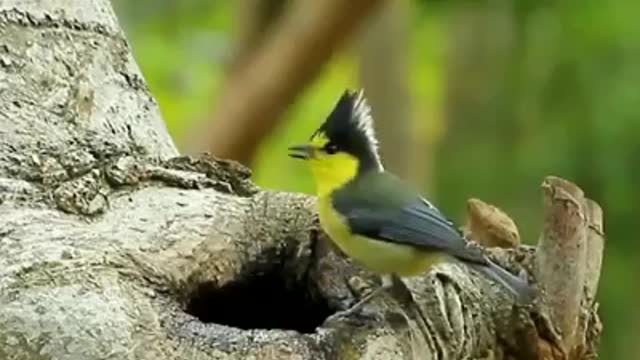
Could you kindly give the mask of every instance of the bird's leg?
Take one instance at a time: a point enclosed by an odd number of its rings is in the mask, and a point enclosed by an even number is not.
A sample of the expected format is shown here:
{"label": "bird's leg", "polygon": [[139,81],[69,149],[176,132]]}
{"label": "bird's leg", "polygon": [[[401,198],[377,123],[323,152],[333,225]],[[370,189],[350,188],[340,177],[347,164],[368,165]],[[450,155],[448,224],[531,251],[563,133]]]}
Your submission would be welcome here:
{"label": "bird's leg", "polygon": [[374,298],[378,296],[383,292],[393,287],[393,282],[392,275],[384,275],[380,278],[382,279],[382,284],[376,289],[367,295],[350,308],[351,309],[345,310],[351,314],[355,313],[359,311],[369,302]]}
{"label": "bird's leg", "polygon": [[389,286],[395,299],[401,300],[403,304],[416,303],[411,292],[404,282],[403,282],[401,278],[394,274],[389,276]]}
{"label": "bird's leg", "polygon": [[329,322],[337,318],[342,317],[349,317],[357,313],[369,302],[373,299],[392,287],[394,283],[392,275],[382,275],[382,284],[377,288],[373,291],[364,297],[355,304],[348,309],[343,311],[340,311],[328,317],[326,321]]}

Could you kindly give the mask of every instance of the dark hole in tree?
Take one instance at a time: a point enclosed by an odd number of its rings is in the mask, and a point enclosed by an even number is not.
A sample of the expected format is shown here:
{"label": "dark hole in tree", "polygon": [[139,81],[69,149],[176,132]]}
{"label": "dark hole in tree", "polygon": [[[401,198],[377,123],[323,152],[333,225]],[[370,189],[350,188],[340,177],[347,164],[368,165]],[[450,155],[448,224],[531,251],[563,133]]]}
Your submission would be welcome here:
{"label": "dark hole in tree", "polygon": [[329,316],[334,312],[324,298],[320,296],[311,281],[303,282],[285,281],[286,274],[277,269],[267,272],[253,272],[219,288],[211,283],[200,284],[190,298],[187,307],[187,312],[206,323],[216,323],[243,329],[280,329],[295,330],[302,333],[312,333]]}

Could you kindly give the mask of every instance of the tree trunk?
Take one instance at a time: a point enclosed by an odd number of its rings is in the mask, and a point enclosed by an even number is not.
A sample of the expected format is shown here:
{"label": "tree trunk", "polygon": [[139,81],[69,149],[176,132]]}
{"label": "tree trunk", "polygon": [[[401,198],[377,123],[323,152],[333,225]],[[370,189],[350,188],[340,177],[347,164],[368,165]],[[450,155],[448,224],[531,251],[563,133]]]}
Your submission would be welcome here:
{"label": "tree trunk", "polygon": [[[545,292],[533,307],[519,307],[500,289],[455,264],[442,264],[426,275],[405,280],[411,294],[395,290],[371,303],[365,316],[325,320],[337,310],[343,309],[373,287],[376,279],[329,248],[313,211],[313,197],[261,190],[250,183],[248,170],[236,163],[207,157],[198,159],[178,156],[107,0],[39,2],[4,0],[0,5],[0,250],[0,359],[515,359],[560,359],[567,353],[574,359],[591,358],[601,333],[594,300],[603,245],[600,209],[572,184],[552,177],[544,182],[547,213],[540,246],[493,251],[491,257],[513,270],[525,269]],[[558,306],[577,310],[563,313]]]}

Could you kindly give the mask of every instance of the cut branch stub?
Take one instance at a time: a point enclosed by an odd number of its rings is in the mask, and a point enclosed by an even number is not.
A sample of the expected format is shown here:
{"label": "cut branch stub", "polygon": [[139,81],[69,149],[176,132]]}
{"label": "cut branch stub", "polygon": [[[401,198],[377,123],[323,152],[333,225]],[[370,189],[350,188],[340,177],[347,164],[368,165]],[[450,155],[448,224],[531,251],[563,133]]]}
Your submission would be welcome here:
{"label": "cut branch stub", "polygon": [[574,338],[574,345],[571,358],[580,359],[587,359],[596,357],[598,342],[592,339],[599,339],[602,329],[602,325],[596,313],[598,307],[595,303],[595,298],[597,291],[603,256],[604,245],[603,216],[601,207],[593,200],[585,198],[583,205],[587,221],[586,238],[586,253],[582,305],[579,315],[578,325]]}
{"label": "cut branch stub", "polygon": [[562,336],[564,348],[567,352],[573,347],[575,334],[577,327],[584,285],[586,250],[586,216],[584,212],[584,193],[579,187],[568,181],[555,177],[547,177],[542,184],[544,192],[544,220],[543,231],[537,248],[536,265],[537,278],[542,298],[542,305],[548,312],[552,322]]}
{"label": "cut branch stub", "polygon": [[488,247],[495,247],[510,248],[517,247],[520,243],[520,238],[517,226],[509,216],[497,207],[486,203],[478,199],[472,198],[467,201],[468,218],[465,231],[470,234],[472,239],[482,245]]}
{"label": "cut branch stub", "polygon": [[588,221],[586,255],[585,286],[585,298],[590,304],[594,301],[598,286],[600,275],[603,256],[604,244],[604,238],[603,215],[602,209],[598,203],[586,197],[584,206]]}

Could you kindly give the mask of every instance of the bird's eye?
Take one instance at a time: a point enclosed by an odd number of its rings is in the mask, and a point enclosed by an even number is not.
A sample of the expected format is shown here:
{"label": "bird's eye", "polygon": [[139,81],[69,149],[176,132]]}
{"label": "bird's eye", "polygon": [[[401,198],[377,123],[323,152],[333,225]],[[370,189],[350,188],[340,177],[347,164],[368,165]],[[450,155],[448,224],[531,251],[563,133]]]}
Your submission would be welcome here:
{"label": "bird's eye", "polygon": [[329,154],[334,154],[338,152],[338,147],[334,144],[330,143],[325,146],[325,152]]}

